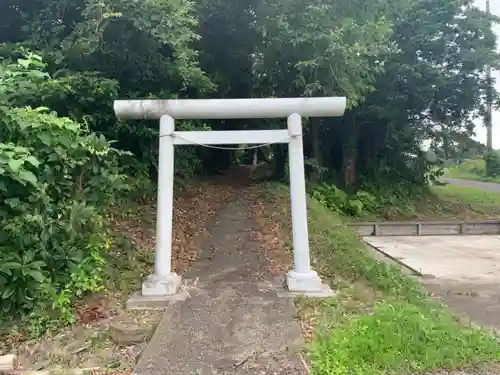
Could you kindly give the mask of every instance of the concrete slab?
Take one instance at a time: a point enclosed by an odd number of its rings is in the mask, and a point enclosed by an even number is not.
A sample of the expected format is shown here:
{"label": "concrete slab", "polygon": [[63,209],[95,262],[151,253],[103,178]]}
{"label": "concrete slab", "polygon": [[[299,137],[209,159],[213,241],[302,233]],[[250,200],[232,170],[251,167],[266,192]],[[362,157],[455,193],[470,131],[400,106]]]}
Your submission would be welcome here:
{"label": "concrete slab", "polygon": [[229,374],[254,375],[266,373],[281,374],[304,374],[304,367],[297,354],[302,343],[301,330],[295,316],[295,310],[292,298],[281,298],[278,294],[284,291],[284,273],[280,278],[269,271],[267,261],[262,253],[260,242],[251,239],[251,229],[254,224],[250,216],[250,205],[246,198],[247,193],[242,192],[239,199],[220,211],[211,230],[211,237],[194,266],[185,276],[192,279],[198,279],[197,283],[185,288],[190,298],[169,305],[153,337],[134,370],[134,374],[147,375],[197,375]]}
{"label": "concrete slab", "polygon": [[461,283],[488,284],[500,283],[500,236],[472,236],[445,236],[441,237],[431,236],[391,236],[369,237],[363,238],[367,243],[401,262],[420,273],[426,275],[431,275],[439,279],[451,280]]}
{"label": "concrete slab", "polygon": [[178,293],[174,295],[170,296],[144,296],[140,293],[136,293],[129,298],[126,303],[126,308],[130,310],[164,310],[173,304],[177,302],[186,300],[189,297],[187,292],[181,288]]}

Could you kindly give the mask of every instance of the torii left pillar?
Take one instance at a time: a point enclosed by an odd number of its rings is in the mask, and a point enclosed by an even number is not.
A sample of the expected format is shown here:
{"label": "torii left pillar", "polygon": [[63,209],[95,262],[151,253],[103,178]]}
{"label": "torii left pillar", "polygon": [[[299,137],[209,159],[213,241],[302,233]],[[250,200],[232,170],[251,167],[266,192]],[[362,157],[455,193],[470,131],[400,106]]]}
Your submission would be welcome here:
{"label": "torii left pillar", "polygon": [[172,271],[172,225],[173,221],[174,167],[174,145],[172,136],[174,132],[175,120],[171,117],[167,115],[163,115],[160,120],[159,160],[158,169],[158,186],[157,191],[158,199],[157,206],[155,272],[153,275],[149,275],[142,285],[142,296],[167,296],[176,294],[181,284],[181,276]]}

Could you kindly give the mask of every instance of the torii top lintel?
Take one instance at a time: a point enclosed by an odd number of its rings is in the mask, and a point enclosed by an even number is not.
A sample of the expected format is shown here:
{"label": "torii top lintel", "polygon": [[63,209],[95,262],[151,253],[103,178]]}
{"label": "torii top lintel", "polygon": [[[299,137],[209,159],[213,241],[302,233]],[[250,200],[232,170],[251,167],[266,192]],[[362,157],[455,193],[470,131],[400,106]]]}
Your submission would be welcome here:
{"label": "torii top lintel", "polygon": [[113,105],[116,116],[120,119],[159,119],[164,115],[168,115],[176,119],[241,119],[274,118],[285,118],[294,113],[298,114],[304,117],[334,117],[343,116],[346,106],[346,97],[309,97],[307,98],[268,98],[246,99],[192,99],[170,100],[116,100]]}

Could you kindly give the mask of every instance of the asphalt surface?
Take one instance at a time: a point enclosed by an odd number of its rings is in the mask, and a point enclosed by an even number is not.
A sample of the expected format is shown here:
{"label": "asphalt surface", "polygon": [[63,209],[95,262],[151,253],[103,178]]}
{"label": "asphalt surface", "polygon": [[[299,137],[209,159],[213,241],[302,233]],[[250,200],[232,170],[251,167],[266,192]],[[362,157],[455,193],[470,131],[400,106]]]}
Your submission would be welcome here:
{"label": "asphalt surface", "polygon": [[459,186],[469,187],[489,192],[500,193],[500,183],[469,180],[465,180],[452,178],[442,178],[443,181],[454,185]]}

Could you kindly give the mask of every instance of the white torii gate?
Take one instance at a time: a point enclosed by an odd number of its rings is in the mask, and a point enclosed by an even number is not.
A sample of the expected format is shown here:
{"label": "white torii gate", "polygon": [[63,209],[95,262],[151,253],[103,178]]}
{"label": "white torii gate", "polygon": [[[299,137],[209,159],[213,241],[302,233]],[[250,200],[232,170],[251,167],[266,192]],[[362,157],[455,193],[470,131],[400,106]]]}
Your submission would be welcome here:
{"label": "white torii gate", "polygon": [[[302,130],[302,117],[326,117],[343,116],[346,105],[346,97],[325,97],[321,98],[288,98],[242,99],[146,100],[118,100],[114,102],[114,112],[119,119],[160,119],[159,163],[155,271],[142,283],[142,296],[171,296],[177,293],[181,284],[181,276],[171,271],[174,176],[174,145],[212,145],[289,143],[289,165],[293,242],[294,270],[289,272],[286,278],[288,289],[292,292],[316,294],[324,294],[330,291],[329,287],[322,283],[317,273],[311,269],[309,249]],[[175,119],[251,119],[254,118],[287,118],[287,130],[198,131],[175,131],[174,124]]]}

